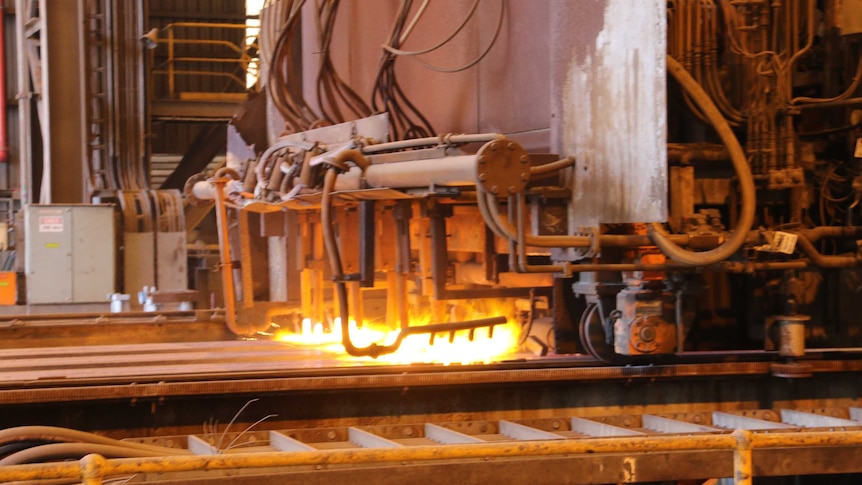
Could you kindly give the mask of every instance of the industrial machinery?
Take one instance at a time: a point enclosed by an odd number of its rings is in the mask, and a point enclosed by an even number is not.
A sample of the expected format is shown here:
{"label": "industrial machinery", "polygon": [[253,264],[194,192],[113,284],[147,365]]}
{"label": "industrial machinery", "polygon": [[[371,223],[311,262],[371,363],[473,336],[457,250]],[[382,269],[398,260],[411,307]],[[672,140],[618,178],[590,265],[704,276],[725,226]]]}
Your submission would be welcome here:
{"label": "industrial machinery", "polygon": [[[580,149],[553,155],[529,152],[513,139],[500,134],[428,134],[426,129],[403,130],[403,112],[307,131],[292,117],[293,133],[276,139],[256,156],[213,175],[192,178],[185,193],[196,202],[216,201],[222,254],[221,266],[230,328],[242,336],[279,329],[301,333],[303,318],[321,324],[322,332],[340,336],[347,354],[378,356],[396,350],[405,337],[419,333],[428,337],[489,332],[508,321],[516,325],[519,340],[559,354],[585,352],[605,362],[655,362],[705,351],[775,350],[777,375],[806,375],[806,365],[797,361],[809,349],[859,348],[858,303],[862,197],[862,103],[858,97],[862,66],[859,13],[850,3],[809,1],[772,2],[678,1],[667,5],[667,58],[660,52],[658,66],[667,68],[667,142],[656,151],[634,154],[624,176],[643,193],[621,194],[584,175],[588,168],[615,162]],[[350,334],[375,319],[392,331],[389,340],[358,346]],[[627,206],[643,212],[642,219],[604,209],[585,224],[583,216],[600,198],[606,207]],[[663,133],[663,112],[657,124],[634,128],[610,143],[636,143],[644,129]],[[497,312],[477,315],[467,308],[490,299],[510,299]],[[241,303],[234,309],[234,272],[241,276]],[[372,308],[382,291],[386,303]],[[325,116],[323,126],[339,119]]]}
{"label": "industrial machinery", "polygon": [[[126,294],[145,286],[143,310],[110,314],[18,316],[0,322],[0,481],[168,483],[339,483],[358,479],[373,483],[655,483],[660,480],[753,483],[752,476],[784,477],[769,483],[857,483],[862,469],[862,328],[858,319],[862,281],[862,2],[855,0],[362,1],[266,0],[254,42],[232,49],[239,59],[218,63],[197,55],[220,28],[239,39],[247,25],[208,24],[200,38],[180,36],[199,23],[162,12],[163,25],[139,32],[133,19],[146,1],[52,2],[51,12],[21,0],[21,31],[48,61],[65,29],[52,29],[57,16],[87,10],[86,96],[57,96],[76,76],[53,85],[52,102],[86,100],[92,200],[119,205],[115,234],[117,268],[98,266]],[[122,95],[112,106],[120,114],[144,89],[100,89],[131,74],[110,72],[142,62],[99,62],[108,34],[135,31],[119,45],[151,44],[169,97],[149,105],[160,123],[178,125],[218,112],[246,88],[244,76],[259,54],[260,81],[224,134],[211,118],[169,179],[180,184],[145,191],[142,157],[118,155],[142,149],[133,114],[116,130],[100,100]],[[37,232],[27,260],[49,284],[30,289],[68,297],[52,262],[83,217],[53,213],[54,206],[31,205],[26,233]],[[210,62],[231,82],[210,105],[191,78]],[[228,148],[224,164],[201,171],[225,136]],[[55,165],[69,139],[51,134]],[[43,177],[42,196],[52,195],[58,176]],[[40,115],[68,116],[58,104]],[[44,128],[80,128],[43,120]],[[125,310],[123,292],[111,302]],[[845,482],[822,478],[846,472]],[[393,20],[387,35],[378,26]]]}

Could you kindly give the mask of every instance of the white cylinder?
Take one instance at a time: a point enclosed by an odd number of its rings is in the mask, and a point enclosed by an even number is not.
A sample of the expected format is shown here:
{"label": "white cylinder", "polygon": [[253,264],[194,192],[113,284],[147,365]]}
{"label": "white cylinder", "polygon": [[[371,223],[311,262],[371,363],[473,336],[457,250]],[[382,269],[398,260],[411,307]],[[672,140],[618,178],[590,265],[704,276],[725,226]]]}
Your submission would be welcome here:
{"label": "white cylinder", "polygon": [[[476,184],[476,158],[473,154],[449,157],[402,162],[374,164],[366,169],[363,177],[367,186],[374,188],[410,188],[427,187],[432,185],[449,186],[471,186]],[[347,172],[340,175],[336,182],[335,190],[355,190],[360,189],[360,176],[362,172],[357,168],[352,168]]]}
{"label": "white cylinder", "polygon": [[216,196],[215,197],[215,192],[216,188],[211,182],[207,181],[199,181],[194,184],[192,188],[192,193],[195,198],[202,200],[214,200]]}

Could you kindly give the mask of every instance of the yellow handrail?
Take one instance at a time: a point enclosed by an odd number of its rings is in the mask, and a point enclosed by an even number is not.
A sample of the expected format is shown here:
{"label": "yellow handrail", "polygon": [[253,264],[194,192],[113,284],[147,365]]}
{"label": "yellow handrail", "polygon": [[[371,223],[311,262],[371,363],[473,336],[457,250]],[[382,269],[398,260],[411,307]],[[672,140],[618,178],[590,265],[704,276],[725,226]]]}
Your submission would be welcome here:
{"label": "yellow handrail", "polygon": [[[249,66],[259,62],[258,58],[248,53],[257,51],[257,44],[247,37],[241,46],[228,40],[218,39],[188,38],[178,37],[176,30],[184,28],[199,29],[207,29],[211,28],[245,30],[253,28],[245,24],[189,22],[176,22],[167,25],[161,29],[167,37],[160,36],[155,40],[159,43],[167,45],[168,56],[165,62],[167,69],[153,69],[153,74],[166,74],[168,78],[168,93],[171,98],[176,98],[176,76],[181,75],[191,75],[221,77],[227,77],[245,89],[248,82],[235,74],[219,71],[210,71],[199,69],[182,69],[177,67],[178,64],[235,63],[245,72],[249,71]],[[209,45],[223,47],[235,57],[210,57],[176,56],[177,45]]]}
{"label": "yellow handrail", "polygon": [[109,459],[99,455],[89,455],[76,462],[68,462],[11,466],[0,469],[0,481],[15,481],[65,478],[82,480],[86,485],[100,485],[105,477],[144,473],[159,473],[201,470],[217,470],[320,465],[380,464],[401,462],[496,458],[517,458],[543,456],[560,456],[593,453],[614,453],[729,450],[734,452],[734,483],[738,485],[752,485],[752,448],[765,448],[819,446],[862,446],[862,431],[823,431],[780,433],[756,433],[746,430],[736,430],[731,433],[682,436],[651,436],[627,439],[609,438],[469,444],[375,449],[323,450],[315,451],[285,452]]}

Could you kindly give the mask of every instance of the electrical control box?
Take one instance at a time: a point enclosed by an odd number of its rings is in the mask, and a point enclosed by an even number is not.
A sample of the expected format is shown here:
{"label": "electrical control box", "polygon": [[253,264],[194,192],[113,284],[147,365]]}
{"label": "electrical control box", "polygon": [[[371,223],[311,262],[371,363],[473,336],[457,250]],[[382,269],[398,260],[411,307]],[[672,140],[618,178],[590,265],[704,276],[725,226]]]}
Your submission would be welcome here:
{"label": "electrical control box", "polygon": [[116,292],[116,227],[114,205],[28,205],[24,211],[26,292],[28,304],[84,303],[105,302],[108,295]]}

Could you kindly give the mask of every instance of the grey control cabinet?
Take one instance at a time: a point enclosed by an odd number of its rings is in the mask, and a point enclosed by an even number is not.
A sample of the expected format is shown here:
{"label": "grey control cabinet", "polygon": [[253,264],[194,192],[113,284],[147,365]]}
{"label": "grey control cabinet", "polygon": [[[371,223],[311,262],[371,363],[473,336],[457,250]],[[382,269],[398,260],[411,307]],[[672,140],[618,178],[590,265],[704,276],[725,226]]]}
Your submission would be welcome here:
{"label": "grey control cabinet", "polygon": [[30,205],[25,208],[24,222],[25,238],[25,265],[27,304],[83,303],[105,302],[108,295],[115,292],[116,253],[115,218],[114,205]]}

